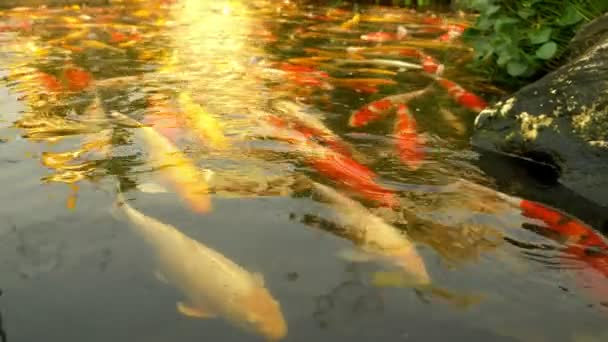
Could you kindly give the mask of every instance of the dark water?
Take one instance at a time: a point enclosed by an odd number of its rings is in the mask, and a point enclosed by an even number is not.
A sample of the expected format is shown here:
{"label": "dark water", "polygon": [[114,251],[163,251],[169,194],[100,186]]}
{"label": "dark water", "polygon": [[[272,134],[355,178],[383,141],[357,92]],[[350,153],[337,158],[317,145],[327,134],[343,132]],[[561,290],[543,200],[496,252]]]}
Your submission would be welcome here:
{"label": "dark water", "polygon": [[[267,2],[178,0],[173,3],[119,3],[107,8],[23,9],[0,12],[0,77],[0,164],[0,199],[0,306],[2,337],[8,341],[246,341],[264,339],[218,319],[200,320],[179,314],[174,304],[185,296],[174,286],[157,279],[154,253],[112,209],[118,183],[132,207],[219,252],[248,271],[262,273],[266,287],[280,305],[289,330],[284,341],[602,341],[608,339],[604,301],[608,300],[606,281],[600,271],[562,251],[564,239],[549,238],[530,230],[518,209],[476,187],[456,186],[463,180],[544,200],[560,194],[554,187],[519,188],[526,180],[507,163],[503,179],[494,179],[483,172],[499,165],[468,149],[468,138],[476,112],[460,106],[421,70],[401,70],[388,66],[340,65],[336,60],[351,58],[346,52],[348,46],[418,48],[445,65],[444,76],[490,101],[502,95],[500,90],[469,74],[461,66],[471,53],[458,42],[437,42],[438,31],[425,31],[424,16],[367,7],[358,26],[339,28],[353,13]],[[311,106],[306,110],[355,148],[357,159],[376,172],[380,183],[396,192],[401,206],[390,209],[356,196],[371,212],[410,235],[438,291],[373,283],[374,274],[391,267],[382,261],[360,262],[344,259],[341,251],[353,249],[352,241],[339,234],[333,208],[310,193],[309,180],[344,189],[303,161],[301,151],[274,139],[258,139],[265,133],[254,114],[256,109],[279,114],[270,103],[280,98]],[[165,168],[152,162],[154,152],[133,126],[106,116],[115,110],[137,121],[153,122],[199,170],[209,170],[212,210],[198,214],[180,192],[159,177]],[[351,113],[367,103],[389,95],[417,90],[432,85],[431,92],[409,102],[420,136],[425,139],[423,163],[415,171],[402,164],[395,149],[392,116],[358,129],[347,126]],[[196,129],[176,113],[176,98],[185,93],[205,108],[205,127],[221,127],[197,140]],[[362,42],[360,35],[375,31],[395,32],[398,24],[405,26],[412,38],[380,43]],[[350,78],[382,78],[396,82],[376,89],[339,81]],[[375,58],[419,62],[382,49]],[[281,62],[315,67],[312,76],[302,71],[292,72]],[[216,269],[202,269],[198,277],[217,277]],[[288,60],[317,55],[327,59]],[[454,17],[447,20],[466,23],[466,19]]]}

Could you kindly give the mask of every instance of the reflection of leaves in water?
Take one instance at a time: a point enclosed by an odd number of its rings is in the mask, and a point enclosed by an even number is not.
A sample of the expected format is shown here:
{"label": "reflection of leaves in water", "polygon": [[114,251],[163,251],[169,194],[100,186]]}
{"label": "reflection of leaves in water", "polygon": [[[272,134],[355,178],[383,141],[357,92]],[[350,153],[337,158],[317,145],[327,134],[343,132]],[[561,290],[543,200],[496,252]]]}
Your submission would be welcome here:
{"label": "reflection of leaves in water", "polygon": [[383,300],[378,290],[365,286],[357,272],[356,266],[351,265],[347,270],[350,274],[350,279],[344,281],[324,295],[319,296],[315,298],[315,310],[312,317],[318,322],[320,328],[327,328],[338,325],[342,328],[348,328],[357,329],[356,325],[352,325],[352,320],[367,315],[376,315],[384,310],[384,305]]}

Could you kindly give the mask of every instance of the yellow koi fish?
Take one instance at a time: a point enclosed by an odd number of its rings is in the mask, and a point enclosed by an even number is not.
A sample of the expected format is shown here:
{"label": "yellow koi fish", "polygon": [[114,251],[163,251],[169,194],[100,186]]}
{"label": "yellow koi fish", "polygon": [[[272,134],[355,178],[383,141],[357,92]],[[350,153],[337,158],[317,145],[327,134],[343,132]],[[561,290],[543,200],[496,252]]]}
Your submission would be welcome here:
{"label": "yellow koi fish", "polygon": [[414,245],[405,234],[387,223],[379,217],[374,215],[361,204],[339,193],[333,189],[317,183],[313,183],[313,187],[317,193],[331,202],[347,230],[345,234],[350,236],[359,246],[366,253],[389,261],[403,270],[412,280],[412,286],[429,285],[431,281],[423,259],[418,253]]}
{"label": "yellow koi fish", "polygon": [[125,50],[104,43],[96,40],[84,40],[82,41],[81,42],[81,46],[82,45],[89,48],[98,49],[102,49],[109,50],[121,53],[126,53]]}
{"label": "yellow koi fish", "polygon": [[361,17],[359,13],[357,13],[350,19],[340,25],[340,28],[345,30],[349,30],[355,26],[356,26],[359,24]]}
{"label": "yellow koi fish", "polygon": [[220,123],[201,106],[195,103],[187,93],[181,93],[178,98],[178,99],[183,111],[191,122],[192,127],[201,140],[213,148],[219,150],[226,149],[228,146],[228,141],[223,133],[223,129]]}
{"label": "yellow koi fish", "polygon": [[158,161],[161,165],[160,172],[173,184],[180,195],[189,205],[195,211],[200,213],[209,212],[211,205],[208,193],[208,189],[207,182],[204,176],[200,171],[177,147],[166,138],[151,127],[145,126],[136,121],[117,112],[113,112],[112,116],[121,120],[131,126],[139,128],[147,145],[152,160]]}
{"label": "yellow koi fish", "polygon": [[178,288],[186,298],[186,302],[178,302],[177,307],[179,312],[190,317],[205,318],[220,317],[247,331],[259,334],[272,341],[278,341],[287,335],[287,326],[279,304],[273,297],[263,283],[263,278],[257,274],[252,274],[220,253],[180,232],[177,228],[147,216],[127,204],[122,194],[117,193],[116,208],[124,214],[135,231],[153,248],[156,255],[161,277],[169,283]]}

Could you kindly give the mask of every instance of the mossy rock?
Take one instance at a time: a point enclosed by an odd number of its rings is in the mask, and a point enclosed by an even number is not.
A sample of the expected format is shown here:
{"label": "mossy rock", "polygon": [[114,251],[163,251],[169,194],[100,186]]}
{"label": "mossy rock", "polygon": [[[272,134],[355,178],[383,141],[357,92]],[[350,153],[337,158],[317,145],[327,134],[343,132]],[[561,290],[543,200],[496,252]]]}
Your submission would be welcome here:
{"label": "mossy rock", "polygon": [[608,15],[604,15],[591,22],[578,33],[569,46],[569,60],[565,65],[480,113],[476,119],[472,144],[479,148],[512,156],[525,158],[554,167],[558,171],[560,183],[599,205],[608,207]]}

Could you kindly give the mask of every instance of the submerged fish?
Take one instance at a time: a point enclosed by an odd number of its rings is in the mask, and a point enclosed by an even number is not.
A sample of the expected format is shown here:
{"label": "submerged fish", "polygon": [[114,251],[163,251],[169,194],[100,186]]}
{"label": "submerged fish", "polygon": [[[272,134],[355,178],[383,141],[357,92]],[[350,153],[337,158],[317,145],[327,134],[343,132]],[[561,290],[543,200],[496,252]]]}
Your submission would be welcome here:
{"label": "submerged fish", "polygon": [[360,38],[365,41],[378,42],[383,42],[402,39],[406,37],[408,33],[406,29],[402,26],[398,26],[396,33],[380,31],[381,32],[373,32],[362,35]]}
{"label": "submerged fish", "polygon": [[405,271],[412,279],[411,285],[429,285],[431,281],[423,259],[418,253],[415,246],[407,237],[405,233],[390,225],[380,218],[374,215],[362,205],[329,187],[313,182],[313,187],[318,194],[330,201],[335,208],[346,230],[345,234],[352,240],[365,252],[385,260]]}
{"label": "submerged fish", "polygon": [[162,277],[168,282],[179,289],[188,302],[177,304],[178,311],[188,316],[200,318],[222,317],[237,326],[251,332],[259,334],[272,341],[278,341],[287,335],[287,326],[279,304],[264,285],[262,277],[256,274],[252,274],[217,251],[187,236],[174,227],[147,216],[130,206],[125,200],[121,193],[117,194],[116,206],[128,219],[134,230],[154,249]]}
{"label": "submerged fish", "polygon": [[188,93],[184,92],[178,96],[179,103],[183,111],[189,119],[194,130],[202,141],[211,147],[219,150],[226,149],[229,145],[228,141],[223,131],[223,128],[219,121],[209,113],[201,106],[193,101],[191,97]]}
{"label": "submerged fish", "polygon": [[417,126],[416,121],[409,111],[408,107],[404,104],[400,104],[397,110],[397,116],[394,127],[394,132],[396,139],[396,146],[400,159],[409,169],[414,170],[418,169],[424,157],[424,142],[418,135],[416,130]]}
{"label": "submerged fish", "polygon": [[113,112],[112,116],[121,120],[131,126],[139,129],[142,133],[144,139],[149,148],[148,149],[151,159],[161,164],[159,172],[173,184],[180,195],[194,211],[201,213],[210,211],[211,203],[208,194],[208,189],[207,182],[204,175],[200,171],[181,151],[166,138],[151,127],[146,126],[117,112]]}
{"label": "submerged fish", "polygon": [[487,102],[478,96],[466,90],[456,83],[446,79],[438,77],[436,79],[440,86],[447,90],[448,94],[458,103],[468,109],[472,110],[476,112],[480,112],[487,107]]}
{"label": "submerged fish", "polygon": [[336,59],[335,62],[340,65],[348,64],[365,65],[375,65],[396,67],[404,69],[422,69],[422,65],[407,62],[399,60],[379,59],[366,59],[362,60],[356,59]]}
{"label": "submerged fish", "polygon": [[314,137],[287,126],[279,118],[277,123],[275,118],[268,121],[275,128],[270,130],[268,137],[286,142],[295,146],[295,152],[302,156],[305,162],[322,175],[346,187],[355,193],[365,198],[379,203],[383,206],[391,207],[395,207],[399,204],[394,192],[376,182],[378,176],[371,170],[354,159],[349,154],[340,152],[340,148],[330,145],[326,147],[318,143]]}
{"label": "submerged fish", "polygon": [[360,14],[358,13],[356,13],[352,18],[346,21],[340,25],[340,28],[345,30],[349,30],[358,25],[360,21]]}
{"label": "submerged fish", "polygon": [[88,48],[107,50],[109,50],[124,54],[126,51],[120,48],[115,47],[97,40],[84,40],[80,42],[80,44]]}
{"label": "submerged fish", "polygon": [[75,66],[71,66],[64,69],[63,76],[69,90],[75,92],[81,91],[86,89],[93,83],[93,78],[91,74],[85,70]]}
{"label": "submerged fish", "polygon": [[426,93],[430,88],[428,87],[423,89],[401,94],[391,95],[372,102],[365,105],[353,113],[349,119],[349,125],[352,127],[361,127],[366,125],[371,122],[381,119],[387,115],[389,111],[397,109],[397,104],[406,103],[409,101]]}

